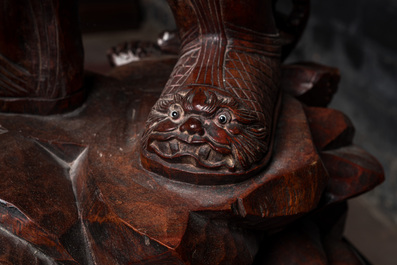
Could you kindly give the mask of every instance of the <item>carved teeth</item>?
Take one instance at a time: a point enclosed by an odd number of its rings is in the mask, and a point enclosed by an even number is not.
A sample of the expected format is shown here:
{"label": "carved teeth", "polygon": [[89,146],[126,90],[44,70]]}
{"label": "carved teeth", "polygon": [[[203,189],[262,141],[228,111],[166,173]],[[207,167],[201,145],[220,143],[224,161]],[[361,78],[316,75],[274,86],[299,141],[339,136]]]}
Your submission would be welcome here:
{"label": "carved teeth", "polygon": [[179,150],[179,145],[178,141],[174,139],[175,140],[170,141],[169,143],[169,147],[171,151],[171,153],[172,155],[176,154]]}
{"label": "carved teeth", "polygon": [[211,151],[211,148],[207,145],[203,145],[199,150],[198,154],[201,159],[206,160],[207,160]]}
{"label": "carved teeth", "polygon": [[159,150],[164,154],[168,155],[171,154],[171,150],[169,146],[170,145],[168,145],[165,143],[159,143],[158,146],[159,146]]}
{"label": "carved teeth", "polygon": [[209,154],[207,160],[213,162],[217,162],[221,161],[223,157],[222,154],[219,153],[211,149]]}
{"label": "carved teeth", "polygon": [[225,160],[227,165],[229,168],[233,168],[234,166],[234,161],[229,155]]}
{"label": "carved teeth", "polygon": [[216,162],[224,160],[223,159],[223,155],[221,153],[217,152],[216,153],[215,159],[217,160],[215,160]]}
{"label": "carved teeth", "polygon": [[169,155],[171,154],[171,150],[169,144],[163,142],[159,142],[155,141],[151,143],[152,148],[155,150],[158,150],[155,152],[159,152],[165,155]]}
{"label": "carved teeth", "polygon": [[214,150],[207,144],[203,144],[199,145],[195,144],[188,144],[184,142],[181,142],[176,139],[173,139],[169,141],[154,141],[150,144],[154,151],[165,158],[170,159],[178,154],[182,154],[184,163],[199,166],[197,159],[201,161],[205,165],[209,167],[215,167],[224,166],[230,169],[235,168],[235,161],[232,156],[223,154]]}
{"label": "carved teeth", "polygon": [[188,145],[183,142],[182,141],[179,145],[179,148],[180,152],[185,153],[189,152],[189,145]]}

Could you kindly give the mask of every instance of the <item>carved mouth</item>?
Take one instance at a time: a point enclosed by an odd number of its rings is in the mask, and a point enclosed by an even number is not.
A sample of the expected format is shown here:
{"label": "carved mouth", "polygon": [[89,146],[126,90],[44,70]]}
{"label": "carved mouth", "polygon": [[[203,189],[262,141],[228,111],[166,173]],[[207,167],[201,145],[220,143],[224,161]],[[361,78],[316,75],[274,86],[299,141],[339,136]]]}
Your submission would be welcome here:
{"label": "carved mouth", "polygon": [[233,156],[230,152],[219,152],[213,149],[207,142],[203,141],[198,141],[189,143],[184,141],[179,140],[175,138],[167,140],[152,140],[149,145],[149,150],[151,150],[163,159],[168,160],[171,162],[176,161],[180,163],[186,164],[190,164],[196,166],[200,166],[206,168],[214,169],[216,168],[225,167],[231,171],[233,171],[235,167],[235,160]]}

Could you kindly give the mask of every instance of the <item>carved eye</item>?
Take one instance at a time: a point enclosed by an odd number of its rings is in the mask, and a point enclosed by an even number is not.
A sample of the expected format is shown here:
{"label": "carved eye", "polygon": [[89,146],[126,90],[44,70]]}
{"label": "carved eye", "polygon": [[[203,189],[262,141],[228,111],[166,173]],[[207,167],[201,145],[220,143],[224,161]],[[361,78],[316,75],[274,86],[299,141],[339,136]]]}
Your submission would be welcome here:
{"label": "carved eye", "polygon": [[171,116],[174,120],[175,119],[179,118],[180,114],[178,111],[175,110],[171,112]]}
{"label": "carved eye", "polygon": [[218,119],[221,124],[225,124],[227,122],[227,118],[226,115],[222,114],[220,115],[219,115]]}
{"label": "carved eye", "polygon": [[226,112],[221,112],[217,117],[218,122],[223,125],[229,122],[230,120],[230,114]]}
{"label": "carved eye", "polygon": [[183,116],[183,111],[180,105],[176,104],[175,104],[171,106],[169,110],[169,115],[172,119],[176,120],[180,118],[181,116],[182,114]]}

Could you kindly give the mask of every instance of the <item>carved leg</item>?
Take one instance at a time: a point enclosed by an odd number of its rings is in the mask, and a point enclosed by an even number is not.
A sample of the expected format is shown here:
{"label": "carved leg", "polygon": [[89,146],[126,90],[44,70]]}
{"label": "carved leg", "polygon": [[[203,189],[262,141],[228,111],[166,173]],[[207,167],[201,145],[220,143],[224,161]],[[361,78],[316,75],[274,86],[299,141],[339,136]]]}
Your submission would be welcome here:
{"label": "carved leg", "polygon": [[272,1],[254,0],[245,1],[231,0],[183,0],[168,0],[175,16],[181,40],[181,51],[179,59],[161,96],[149,116],[146,131],[142,139],[142,164],[148,169],[174,179],[201,184],[221,184],[241,181],[264,167],[270,158],[280,96],[279,89],[280,61],[281,47],[277,30],[273,18]]}
{"label": "carved leg", "polygon": [[78,23],[77,0],[66,1],[54,0],[22,0],[20,1],[0,1],[0,111],[9,112],[39,114],[49,114],[63,112],[80,106],[84,99],[84,92],[82,88],[83,78],[83,62],[84,58],[80,32]]}

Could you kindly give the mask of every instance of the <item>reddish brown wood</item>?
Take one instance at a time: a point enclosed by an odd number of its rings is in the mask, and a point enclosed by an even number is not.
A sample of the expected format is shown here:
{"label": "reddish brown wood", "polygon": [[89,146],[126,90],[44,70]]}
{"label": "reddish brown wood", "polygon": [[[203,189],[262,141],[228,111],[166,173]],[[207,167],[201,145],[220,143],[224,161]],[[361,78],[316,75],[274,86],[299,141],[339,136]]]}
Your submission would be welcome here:
{"label": "reddish brown wood", "polygon": [[[271,1],[252,0],[243,2],[234,0],[222,1],[205,0],[195,1],[170,1],[170,6],[174,13],[182,44],[179,59],[160,97],[149,115],[145,132],[142,138],[141,162],[145,168],[169,178],[196,184],[220,184],[241,182],[266,167],[271,156],[275,129],[280,103],[279,83],[281,46],[272,13]],[[212,60],[215,55],[218,60]],[[239,13],[242,8],[245,12]]]}
{"label": "reddish brown wood", "polygon": [[311,128],[314,133],[312,134],[313,140],[315,144],[319,150],[328,150],[346,146],[351,145],[353,140],[355,130],[352,123],[348,117],[342,113],[336,110],[316,107],[306,107],[305,110]]}
{"label": "reddish brown wood", "polygon": [[[347,208],[345,203],[326,208],[307,217],[296,223],[291,227],[270,239],[268,244],[264,243],[263,255],[258,255],[256,264],[269,264],[273,265],[286,264],[311,264],[316,265],[339,264],[346,264],[357,265],[366,264],[352,246],[346,242],[343,236],[343,230],[346,218]],[[287,252],[288,255],[282,254]]]}
{"label": "reddish brown wood", "polygon": [[[10,119],[7,115],[0,116],[3,133],[0,137],[5,152],[0,161],[3,170],[5,164],[10,166],[2,172],[2,176],[13,176],[13,182],[19,182],[28,176],[24,169],[28,164],[33,177],[23,190],[18,186],[9,185],[0,188],[0,198],[25,214],[28,224],[37,223],[44,233],[44,237],[59,243],[43,243],[42,239],[34,240],[22,231],[13,230],[14,225],[6,225],[2,218],[2,227],[28,242],[31,248],[44,252],[43,259],[59,257],[65,250],[72,256],[63,257],[85,265],[88,260],[95,260],[99,264],[138,262],[152,264],[201,264],[210,260],[233,264],[251,264],[260,245],[273,244],[278,240],[284,243],[284,236],[303,255],[299,248],[303,243],[293,237],[294,233],[302,234],[302,238],[313,238],[312,229],[287,230],[278,236],[277,231],[314,209],[321,197],[328,198],[337,192],[344,193],[347,185],[343,182],[334,182],[345,172],[341,166],[327,166],[328,170],[334,167],[333,179],[328,180],[311,139],[311,135],[326,133],[317,126],[309,126],[303,109],[298,102],[286,96],[278,125],[274,155],[267,170],[249,181],[239,184],[215,186],[198,186],[175,182],[147,172],[139,164],[139,143],[137,137],[142,131],[144,119],[160,92],[167,77],[165,71],[163,77],[149,79],[151,69],[155,67],[172,67],[172,61],[163,60],[158,63],[141,62],[129,67],[130,75],[134,82],[127,81],[120,83],[99,77],[92,78],[93,92],[85,107],[73,116],[50,119],[23,117]],[[61,211],[74,212],[73,208],[66,208],[77,200],[78,219],[83,221],[81,228],[75,217],[58,219],[56,211],[47,213],[48,226],[39,221],[44,209],[40,204],[44,194],[55,197],[46,201],[62,198]],[[376,181],[360,190],[361,183],[357,181],[347,193],[348,198],[373,186],[381,180],[380,169],[375,167],[370,175]],[[54,185],[58,179],[64,181],[58,188],[46,187],[36,181],[49,179]],[[32,205],[22,212],[23,198],[32,198]],[[2,242],[9,247],[9,240],[21,241],[8,234]],[[275,235],[265,240],[263,231],[271,232]],[[53,222],[59,226],[58,233],[52,232]],[[143,83],[152,89],[145,91],[139,90]],[[360,177],[348,170],[349,179]],[[327,203],[343,200],[347,197],[339,197]],[[46,204],[49,210],[55,210],[54,204]],[[48,174],[48,167],[56,169],[53,174]],[[280,249],[278,258],[287,258]],[[76,242],[82,242],[79,250],[75,250]],[[13,221],[17,217],[8,214]],[[371,159],[362,164],[373,163]],[[10,161],[14,157],[22,159]],[[89,245],[85,245],[84,240],[88,240]],[[19,154],[14,150],[22,150]]]}
{"label": "reddish brown wood", "polygon": [[81,105],[85,97],[85,93],[82,87],[83,75],[83,52],[77,13],[77,1],[45,0],[41,1],[31,0],[21,1],[2,1],[0,7],[0,111],[5,112],[40,114],[50,114],[68,111]]}
{"label": "reddish brown wood", "polygon": [[[72,188],[64,175],[65,169],[47,153],[40,151],[41,143],[33,138],[26,138],[15,132],[9,131],[0,135],[1,139],[0,145],[2,151],[0,155],[1,175],[2,182],[0,204],[0,217],[2,229],[2,235],[0,240],[1,250],[3,246],[10,246],[4,241],[9,241],[11,245],[22,245],[31,256],[38,249],[46,254],[37,255],[59,262],[73,260],[61,240],[61,236],[67,233],[70,228],[78,222],[78,214],[73,195]],[[19,252],[10,250],[9,254],[0,257],[0,261],[10,261],[14,264],[30,264],[26,260],[22,262],[12,261],[19,254],[10,254]]]}
{"label": "reddish brown wood", "polygon": [[[321,155],[331,177],[327,187],[326,194],[327,200],[331,202],[340,201],[359,195],[372,189],[376,186],[383,182],[384,178],[382,167],[376,159],[362,149],[356,146],[348,146],[343,148],[322,152]],[[341,167],[344,170],[340,170]]]}
{"label": "reddish brown wood", "polygon": [[326,107],[331,101],[333,96],[337,90],[338,85],[340,78],[339,70],[335,68],[314,63],[300,63],[283,66],[281,84],[284,90],[287,91],[304,103],[310,106]]}
{"label": "reddish brown wood", "polygon": [[[101,80],[83,111],[74,118],[49,119],[21,118],[13,121],[2,115],[0,121],[5,131],[2,143],[7,145],[6,153],[13,153],[17,158],[22,156],[14,152],[15,141],[26,142],[19,147],[31,150],[25,159],[31,164],[30,171],[35,177],[33,183],[24,185],[27,190],[19,190],[20,198],[30,197],[39,200],[44,196],[28,195],[40,190],[73,205],[74,197],[80,202],[76,206],[85,228],[94,258],[100,264],[107,264],[122,260],[136,261],[153,257],[178,260],[183,263],[203,259],[208,255],[190,257],[192,246],[204,253],[214,247],[215,241],[209,244],[207,240],[197,238],[197,234],[208,225],[212,227],[207,237],[212,237],[219,222],[230,225],[226,218],[232,218],[234,225],[242,224],[270,231],[280,228],[316,206],[326,181],[326,174],[310,140],[310,131],[302,108],[299,103],[291,99],[286,99],[285,108],[280,117],[280,139],[277,144],[274,160],[267,171],[248,182],[237,185],[205,187],[179,183],[148,173],[139,166],[139,141],[128,141],[141,132],[144,116],[149,110],[148,105],[153,94],[138,92],[139,82],[132,91],[119,89],[120,85]],[[253,258],[249,245],[252,240],[258,246],[258,240],[253,237],[246,242],[239,229],[224,229],[219,231],[219,236],[235,237],[236,252],[227,257],[229,264],[250,264]],[[49,223],[55,222],[62,227],[54,239],[66,238],[74,229],[75,216],[68,223],[65,217],[62,222],[55,218],[56,214],[50,212],[47,216]],[[4,186],[0,193],[2,199],[22,210],[23,202],[15,198],[17,186]],[[28,176],[18,166],[28,165],[17,160],[4,170],[19,183]],[[65,181],[62,188],[48,188],[34,183],[49,177]],[[35,211],[42,214],[44,209],[38,202],[32,201],[37,207],[30,206],[24,213],[34,222],[38,221]],[[17,235],[32,243],[37,248],[43,248],[23,233],[17,231]],[[149,84],[144,76],[145,83],[161,92],[161,86],[154,81]],[[219,253],[213,258],[222,259],[224,249],[220,246]],[[69,251],[70,241],[64,240],[61,245]],[[122,113],[136,113],[134,121]],[[146,101],[129,104],[138,96]],[[111,103],[98,109],[105,98]],[[43,231],[50,230],[45,225],[38,222]],[[49,175],[48,166],[58,170]],[[66,192],[58,198],[59,192],[53,193],[54,189]],[[279,192],[279,184],[284,183],[283,193]],[[9,164],[7,156],[2,158],[2,163]],[[76,253],[74,257],[80,263],[82,258]],[[62,206],[63,211],[75,212]],[[32,190],[31,184],[37,186],[37,190]],[[121,129],[121,134],[112,132]],[[276,161],[285,161],[285,166]],[[114,117],[121,117],[114,123]],[[53,255],[48,250],[45,255]],[[55,210],[52,204],[48,209]],[[296,181],[297,176],[302,181]],[[65,173],[64,167],[69,168]]]}
{"label": "reddish brown wood", "polygon": [[[335,91],[339,76],[337,70],[312,64],[304,64],[285,67],[288,78],[279,85],[277,79],[281,70],[276,58],[256,51],[255,47],[270,49],[269,39],[278,50],[277,40],[257,32],[268,33],[274,29],[269,11],[265,16],[258,16],[261,5],[271,6],[271,2],[226,0],[170,1],[182,33],[182,54],[178,61],[171,57],[154,57],[115,69],[109,77],[86,75],[85,89],[92,91],[84,105],[72,113],[47,117],[0,114],[0,219],[0,263],[13,264],[255,264],[367,264],[343,237],[347,199],[371,189],[383,180],[382,168],[374,158],[364,151],[352,145],[353,127],[347,118],[337,111],[314,106],[325,105]],[[176,100],[188,115],[179,126],[176,136],[181,137],[183,130],[200,134],[198,121],[202,123],[202,129],[218,141],[248,136],[242,146],[251,153],[250,144],[259,140],[243,132],[258,131],[264,126],[274,138],[273,152],[269,134],[264,144],[269,144],[266,154],[258,153],[247,167],[237,168],[234,172],[221,167],[210,169],[177,159],[163,160],[142,149],[141,138],[145,144],[147,128],[170,129],[170,118],[155,120],[158,108],[171,106],[169,99]],[[210,104],[221,100],[236,118],[241,130],[240,134],[227,135],[231,128],[221,130],[203,113]],[[196,14],[205,14],[211,10],[224,12],[221,20],[206,20],[212,22],[222,22],[224,32],[197,21]],[[254,127],[239,118],[247,116],[263,123]],[[254,81],[260,86],[240,86],[240,82]],[[279,90],[283,90],[279,112],[276,108]],[[222,76],[235,86],[229,86],[214,77]],[[186,150],[192,153],[198,150],[193,142]],[[261,75],[252,69],[245,71],[248,66],[259,67]],[[233,32],[230,21],[242,27]],[[237,66],[232,70],[229,64],[232,56]],[[236,88],[251,94],[239,95]],[[210,54],[218,49],[227,53]],[[244,44],[243,48],[236,49],[236,43]],[[263,103],[271,102],[269,109]],[[224,64],[214,63],[226,59]]]}

